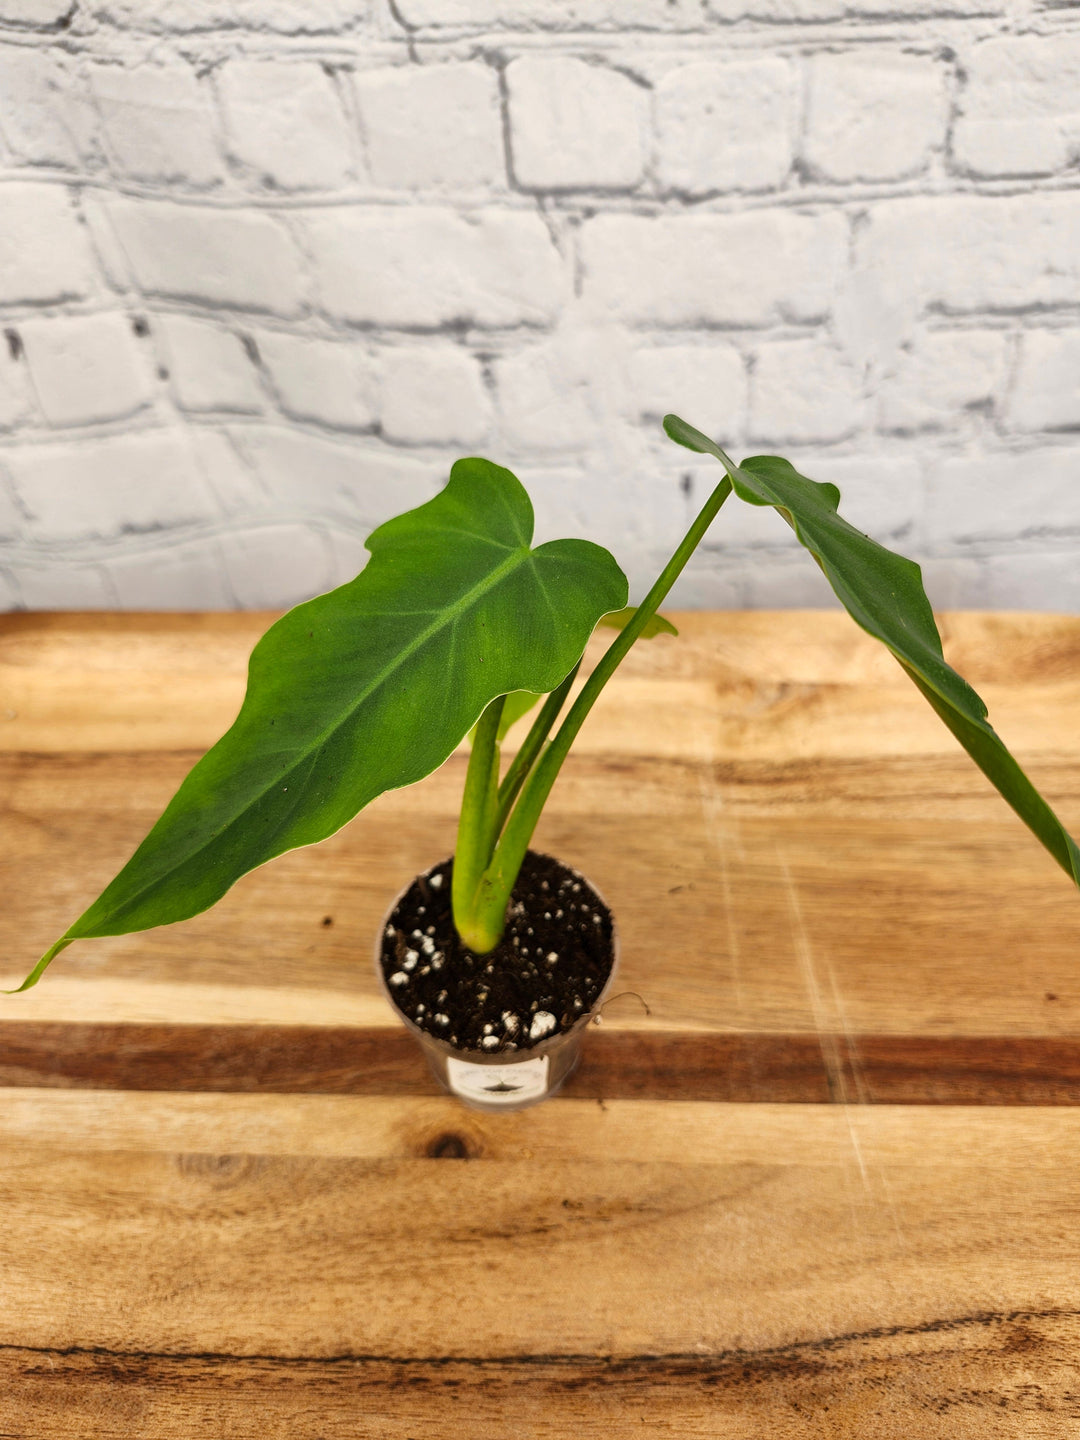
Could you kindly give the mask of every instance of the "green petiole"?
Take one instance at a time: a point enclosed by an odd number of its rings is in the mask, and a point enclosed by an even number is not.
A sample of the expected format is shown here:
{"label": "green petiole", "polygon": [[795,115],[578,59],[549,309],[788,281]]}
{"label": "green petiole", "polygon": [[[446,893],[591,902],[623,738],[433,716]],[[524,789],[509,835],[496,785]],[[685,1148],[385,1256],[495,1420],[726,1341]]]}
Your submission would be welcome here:
{"label": "green petiole", "polygon": [[[499,795],[510,796],[510,778],[521,793],[504,818],[502,804],[497,811],[499,830],[483,839],[468,837],[466,855],[471,856],[490,845],[492,856],[479,875],[470,864],[467,879],[462,881],[462,904],[458,906],[457,853],[453,891],[455,925],[464,943],[476,953],[487,953],[501,940],[507,905],[541,812],[572,743],[601,691],[655,614],[731,492],[732,481],[725,477],[712,493],[635,614],[617,635],[587,680],[553,740],[545,748],[542,743],[568,692],[577,668],[550,697],[532,729],[538,736],[519,768],[511,767]],[[541,723],[555,697],[559,697],[542,729]]]}

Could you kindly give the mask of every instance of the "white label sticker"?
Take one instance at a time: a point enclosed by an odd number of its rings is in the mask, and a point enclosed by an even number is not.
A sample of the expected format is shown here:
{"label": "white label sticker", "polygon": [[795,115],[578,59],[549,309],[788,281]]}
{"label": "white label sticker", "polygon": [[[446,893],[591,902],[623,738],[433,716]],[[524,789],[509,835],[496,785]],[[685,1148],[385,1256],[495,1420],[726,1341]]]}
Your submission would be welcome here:
{"label": "white label sticker", "polygon": [[486,1065],[447,1058],[447,1071],[450,1090],[459,1096],[489,1104],[516,1104],[526,1100],[538,1099],[546,1094],[548,1086],[549,1057],[545,1054],[531,1059],[500,1065]]}

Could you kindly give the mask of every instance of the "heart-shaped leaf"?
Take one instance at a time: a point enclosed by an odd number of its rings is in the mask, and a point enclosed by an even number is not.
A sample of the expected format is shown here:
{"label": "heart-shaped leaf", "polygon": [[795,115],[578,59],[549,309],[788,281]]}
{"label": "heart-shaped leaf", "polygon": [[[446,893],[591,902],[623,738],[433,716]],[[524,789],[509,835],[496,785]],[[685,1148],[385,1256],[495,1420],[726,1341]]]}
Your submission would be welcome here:
{"label": "heart-shaped leaf", "polygon": [[712,440],[674,415],[667,415],[663,423],[669,437],[692,450],[713,455],[723,464],[738,495],[751,504],[775,506],[816,560],[836,594],[857,624],[886,645],[969,755],[1074,881],[1080,886],[1080,849],[988,722],[986,705],[964,679],[944,661],[940,637],[917,564],[884,548],[851,525],[836,512],[840,496],[835,486],[814,482],[800,475],[785,459],[771,456],[751,457],[737,467]]}
{"label": "heart-shaped leaf", "polygon": [[272,626],[252,651],[246,697],[234,726],[195,766],[131,860],[39,963],[21,988],[34,984],[50,960],[76,938],[127,933],[188,918],[212,906],[241,876],[279,854],[327,838],[382,792],[416,782],[441,765],[494,697],[522,689],[542,694],[555,688],[576,664],[600,616],[626,604],[627,580],[608,550],[585,540],[560,540],[532,549],[533,511],[526,491],[510,472],[480,458],[457,461],[444,490],[433,500],[376,528],[366,543],[372,558],[355,580],[297,607]]}

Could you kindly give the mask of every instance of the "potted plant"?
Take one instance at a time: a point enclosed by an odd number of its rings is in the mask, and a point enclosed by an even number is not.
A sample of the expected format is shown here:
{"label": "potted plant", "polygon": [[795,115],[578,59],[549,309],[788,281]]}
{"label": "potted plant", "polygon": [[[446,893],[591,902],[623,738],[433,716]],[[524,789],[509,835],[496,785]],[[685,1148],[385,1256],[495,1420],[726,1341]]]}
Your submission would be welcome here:
{"label": "potted plant", "polygon": [[[382,792],[416,782],[439,767],[473,729],[455,855],[417,878],[391,908],[377,941],[377,961],[389,998],[423,1044],[441,1081],[464,1099],[487,1106],[528,1104],[553,1092],[572,1066],[582,1030],[610,977],[615,955],[613,922],[601,899],[585,879],[528,849],[535,826],[572,742],[601,690],[637,638],[674,629],[656,614],[660,605],[728,496],[776,509],[810,552],[856,623],[885,644],[971,757],[1079,886],[1080,850],[987,721],[982,700],[946,662],[918,565],[883,548],[839,516],[837,488],[806,479],[781,457],[757,456],[737,466],[705,435],[671,414],[663,422],[672,440],[720,460],[725,473],[640,606],[627,609],[627,579],[607,550],[588,541],[560,540],[532,548],[532,506],[513,474],[484,459],[459,459],[439,496],[377,528],[366,543],[372,557],[357,578],[288,612],[252,651],[246,696],[234,725],[194,767],[130,861],[39,962],[20,989],[34,985],[52,959],[76,939],[127,933],[188,918],[212,906],[244,874],[284,851],[327,838]],[[600,621],[618,631],[559,725],[587,640]],[[499,746],[512,720],[522,717],[541,695],[547,697],[504,775]]]}

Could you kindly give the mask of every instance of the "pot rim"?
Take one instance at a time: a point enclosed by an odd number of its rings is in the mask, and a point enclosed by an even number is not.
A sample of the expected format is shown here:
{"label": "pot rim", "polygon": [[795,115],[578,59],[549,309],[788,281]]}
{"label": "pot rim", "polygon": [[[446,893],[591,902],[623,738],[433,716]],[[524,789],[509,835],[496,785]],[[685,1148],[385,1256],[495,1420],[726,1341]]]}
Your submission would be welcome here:
{"label": "pot rim", "polygon": [[589,887],[611,917],[611,966],[606,979],[591,1008],[580,1016],[569,1029],[540,1041],[526,1049],[522,1048],[510,1053],[460,1049],[423,1028],[399,1009],[385,980],[381,962],[382,944],[390,916],[418,878],[426,877],[454,856],[435,862],[424,871],[417,873],[397,894],[384,914],[375,939],[373,959],[377,981],[395,1016],[422,1043],[433,1047],[447,1057],[469,1063],[503,1067],[531,1060],[559,1050],[572,1040],[576,1040],[597,1015],[604,1003],[614,980],[620,959],[620,940],[613,910],[594,883],[580,871],[557,857],[529,849],[529,853],[552,861]]}

